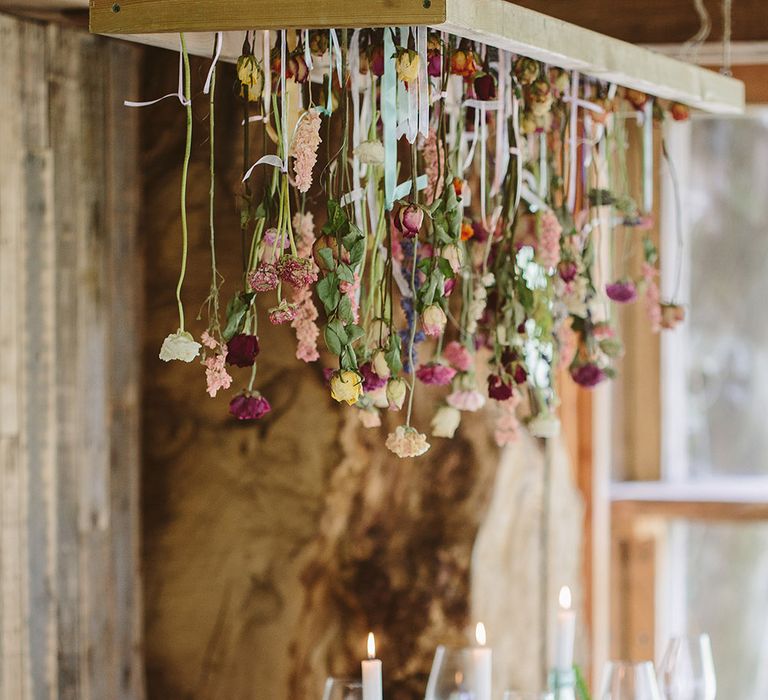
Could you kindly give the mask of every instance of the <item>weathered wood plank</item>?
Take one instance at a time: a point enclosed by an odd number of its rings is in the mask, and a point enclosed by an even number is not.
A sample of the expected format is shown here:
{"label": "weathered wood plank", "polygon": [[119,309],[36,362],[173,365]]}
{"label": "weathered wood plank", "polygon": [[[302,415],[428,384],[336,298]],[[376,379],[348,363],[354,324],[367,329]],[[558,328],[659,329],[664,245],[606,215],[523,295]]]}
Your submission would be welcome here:
{"label": "weathered wood plank", "polygon": [[137,76],[138,50],[72,30],[0,16],[0,62],[8,79],[0,96],[0,152],[3,162],[0,178],[0,402],[0,697],[11,699],[139,700],[144,697],[140,649],[140,602],[138,568],[138,448],[136,287],[135,196],[124,196],[124,188],[136,188],[136,116],[122,107],[116,91],[130,87]]}

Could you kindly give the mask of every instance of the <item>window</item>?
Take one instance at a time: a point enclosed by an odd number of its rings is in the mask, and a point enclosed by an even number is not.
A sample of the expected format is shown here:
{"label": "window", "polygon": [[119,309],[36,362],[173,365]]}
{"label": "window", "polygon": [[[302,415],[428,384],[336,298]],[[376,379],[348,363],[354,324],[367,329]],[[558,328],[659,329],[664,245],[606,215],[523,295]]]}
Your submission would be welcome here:
{"label": "window", "polygon": [[[680,182],[681,220],[678,228],[669,175],[662,176],[663,293],[670,296],[676,288],[687,309],[687,323],[662,336],[660,360],[660,461],[642,474],[626,474],[629,480],[613,484],[614,652],[624,656],[654,656],[658,661],[671,634],[710,632],[718,675],[718,697],[758,700],[768,697],[768,108],[738,118],[697,118],[667,127],[666,142]],[[623,451],[629,453],[643,436],[631,430]],[[682,257],[678,255],[678,230],[684,243]]]}

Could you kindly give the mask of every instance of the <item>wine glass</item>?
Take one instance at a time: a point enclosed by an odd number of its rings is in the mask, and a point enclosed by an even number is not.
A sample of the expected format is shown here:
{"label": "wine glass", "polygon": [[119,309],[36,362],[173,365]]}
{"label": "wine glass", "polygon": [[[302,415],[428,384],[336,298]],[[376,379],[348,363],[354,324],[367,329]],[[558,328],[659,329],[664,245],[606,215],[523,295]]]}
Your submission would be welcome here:
{"label": "wine glass", "polygon": [[675,637],[670,640],[659,669],[658,678],[660,687],[666,700],[713,700],[716,696],[716,680],[710,638],[706,633],[700,635]]}
{"label": "wine glass", "polygon": [[323,696],[323,700],[362,700],[362,685],[361,681],[354,679],[347,679],[330,677],[326,679]]}
{"label": "wine glass", "polygon": [[553,692],[545,691],[538,692],[534,691],[522,691],[508,690],[504,692],[503,700],[555,700],[555,696]]}
{"label": "wine glass", "polygon": [[637,663],[614,661],[606,664],[603,674],[598,700],[662,700],[655,675],[653,663],[649,661]]}
{"label": "wine glass", "polygon": [[437,647],[425,694],[425,700],[477,700],[476,677],[475,666],[472,655],[472,649],[452,649],[441,645]]}

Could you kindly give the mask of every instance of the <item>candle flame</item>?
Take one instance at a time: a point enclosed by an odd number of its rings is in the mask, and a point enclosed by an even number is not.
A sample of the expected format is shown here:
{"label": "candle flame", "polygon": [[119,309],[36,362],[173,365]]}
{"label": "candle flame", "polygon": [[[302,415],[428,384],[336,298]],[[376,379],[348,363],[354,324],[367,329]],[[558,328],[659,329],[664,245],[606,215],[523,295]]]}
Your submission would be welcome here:
{"label": "candle flame", "polygon": [[478,622],[476,628],[476,637],[477,643],[481,646],[485,646],[486,642],[486,632],[484,624],[482,622]]}
{"label": "candle flame", "polygon": [[567,586],[563,586],[560,591],[559,596],[559,601],[560,607],[566,610],[570,610],[572,603],[572,596],[570,588]]}
{"label": "candle flame", "polygon": [[374,659],[376,654],[375,647],[375,640],[373,632],[369,632],[367,640],[367,651],[369,659]]}

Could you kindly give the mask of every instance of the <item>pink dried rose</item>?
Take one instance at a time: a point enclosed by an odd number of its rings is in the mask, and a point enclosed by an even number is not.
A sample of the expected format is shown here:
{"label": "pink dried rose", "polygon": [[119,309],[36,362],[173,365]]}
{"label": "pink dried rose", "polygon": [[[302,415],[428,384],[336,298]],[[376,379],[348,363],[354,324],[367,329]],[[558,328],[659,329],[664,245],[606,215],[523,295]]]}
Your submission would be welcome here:
{"label": "pink dried rose", "polygon": [[615,282],[606,284],[606,295],[613,301],[619,303],[630,303],[636,300],[637,294],[637,290],[633,281],[629,280],[621,280]]}
{"label": "pink dried rose", "polygon": [[280,258],[284,251],[290,247],[290,241],[287,235],[281,233],[275,228],[269,228],[264,232],[262,240],[264,245],[264,249],[261,255],[263,262],[273,264]]}
{"label": "pink dried rose", "polygon": [[301,84],[307,82],[309,75],[309,69],[303,54],[297,54],[297,55],[290,57],[288,61],[288,68],[296,83]]}
{"label": "pink dried rose", "polygon": [[292,285],[296,289],[301,289],[306,287],[315,282],[317,277],[313,260],[309,258],[305,258],[292,255],[283,255],[279,260],[276,266],[277,274],[281,280]]}
{"label": "pink dried rose", "polygon": [[252,366],[259,352],[259,344],[257,336],[240,333],[231,338],[227,346],[228,350],[227,359],[228,364],[240,367],[247,367]]}
{"label": "pink dried rose", "polygon": [[296,318],[298,310],[297,306],[288,302],[284,298],[277,307],[269,308],[268,315],[271,324],[278,325],[291,322]]}
{"label": "pink dried rose", "polygon": [[449,385],[456,374],[456,369],[444,364],[437,362],[433,362],[420,366],[416,371],[416,376],[422,382],[430,385],[445,386]]}
{"label": "pink dried rose", "polygon": [[587,362],[571,368],[571,376],[576,383],[585,388],[593,388],[603,381],[607,376],[602,368],[593,362]]}
{"label": "pink dried rose", "polygon": [[261,418],[272,409],[267,399],[257,392],[243,392],[232,399],[229,405],[229,410],[230,414],[239,420],[256,420]]}
{"label": "pink dried rose", "polygon": [[279,279],[277,269],[274,264],[261,262],[255,270],[249,271],[247,279],[248,283],[252,290],[256,292],[267,292],[275,290],[279,283]]}
{"label": "pink dried rose", "polygon": [[394,224],[396,229],[406,238],[415,238],[419,233],[423,224],[424,212],[421,208],[414,204],[410,204],[405,206],[401,206],[395,217]]}
{"label": "pink dried rose", "polygon": [[460,372],[466,372],[470,370],[474,363],[473,357],[469,350],[463,345],[456,341],[451,341],[445,347],[442,354],[445,360]]}
{"label": "pink dried rose", "polygon": [[567,284],[572,282],[578,274],[578,267],[576,263],[572,261],[561,261],[558,265],[558,273],[562,281]]}
{"label": "pink dried rose", "polygon": [[472,389],[460,389],[449,394],[446,400],[449,405],[462,411],[475,412],[481,409],[485,404],[485,397],[479,391]]}
{"label": "pink dried rose", "polygon": [[388,378],[379,376],[374,370],[371,362],[367,362],[360,365],[359,370],[363,380],[363,389],[366,393],[378,390],[386,386]]}

